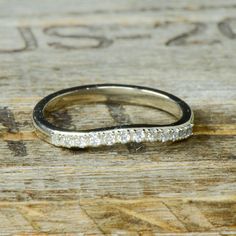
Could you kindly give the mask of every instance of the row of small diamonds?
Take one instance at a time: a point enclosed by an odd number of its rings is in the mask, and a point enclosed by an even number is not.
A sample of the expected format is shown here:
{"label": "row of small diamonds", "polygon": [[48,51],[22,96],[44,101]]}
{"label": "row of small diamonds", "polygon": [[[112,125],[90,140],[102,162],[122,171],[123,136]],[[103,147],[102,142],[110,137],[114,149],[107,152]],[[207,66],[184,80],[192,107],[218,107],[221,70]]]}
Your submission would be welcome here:
{"label": "row of small diamonds", "polygon": [[192,134],[192,125],[188,125],[180,128],[164,128],[166,129],[158,128],[142,128],[118,129],[110,131],[105,131],[93,132],[85,134],[65,134],[67,135],[61,134],[54,134],[52,137],[52,143],[57,146],[74,147],[84,148],[90,146],[97,147],[95,146],[105,145],[109,146],[118,143],[124,144],[130,142],[136,142],[136,143],[148,141],[151,142],[156,141],[160,141],[164,142],[169,141],[174,141],[184,139],[188,137]]}

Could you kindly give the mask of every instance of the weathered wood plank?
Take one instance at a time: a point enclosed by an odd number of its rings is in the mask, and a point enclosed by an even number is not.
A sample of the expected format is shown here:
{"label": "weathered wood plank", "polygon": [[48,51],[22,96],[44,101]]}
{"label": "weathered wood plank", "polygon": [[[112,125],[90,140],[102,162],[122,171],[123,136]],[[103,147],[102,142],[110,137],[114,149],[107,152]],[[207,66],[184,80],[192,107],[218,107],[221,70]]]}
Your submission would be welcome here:
{"label": "weathered wood plank", "polygon": [[[236,0],[194,1],[149,1],[68,0],[50,1],[22,0],[20,4],[15,0],[0,2],[0,84],[1,88],[0,103],[0,235],[127,235],[204,236],[208,235],[221,236],[236,235],[236,165],[235,161],[236,143],[236,127],[235,122],[236,106],[236,59],[235,55],[236,45]],[[81,150],[72,150],[56,148],[40,140],[34,135],[30,115],[35,103],[45,95],[62,88],[91,83],[111,83],[114,82],[151,86],[168,91],[186,100],[194,108],[196,124],[193,137],[185,141],[171,144],[136,144]],[[162,123],[171,121],[170,117],[163,113],[140,107],[113,104],[95,105],[84,107],[78,106],[60,110],[51,117],[54,122],[67,128],[87,128],[125,123],[156,122]]]}

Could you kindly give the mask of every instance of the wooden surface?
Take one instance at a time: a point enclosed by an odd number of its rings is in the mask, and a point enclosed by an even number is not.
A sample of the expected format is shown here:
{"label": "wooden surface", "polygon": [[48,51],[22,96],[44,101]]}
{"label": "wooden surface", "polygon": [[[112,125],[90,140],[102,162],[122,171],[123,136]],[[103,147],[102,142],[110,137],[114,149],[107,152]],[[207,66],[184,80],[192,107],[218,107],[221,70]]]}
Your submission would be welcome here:
{"label": "wooden surface", "polygon": [[[236,0],[192,1],[122,0],[116,1],[102,0],[50,0],[46,1],[30,0],[9,0],[0,2],[0,138],[0,235],[113,235],[228,236],[236,235],[236,124]],[[38,100],[51,92],[68,87],[91,83],[105,83],[116,82],[150,86],[173,93],[187,101],[194,108],[196,124],[193,137],[185,141],[171,144],[150,144],[124,145],[80,151],[56,148],[40,140],[34,135],[30,117],[31,111]],[[53,114],[52,119],[64,127],[71,128],[81,125],[85,127],[100,126],[116,123],[154,122],[159,119],[164,123],[168,118],[164,114],[135,107],[128,107],[117,104],[105,104],[97,106],[77,107],[65,109]]]}

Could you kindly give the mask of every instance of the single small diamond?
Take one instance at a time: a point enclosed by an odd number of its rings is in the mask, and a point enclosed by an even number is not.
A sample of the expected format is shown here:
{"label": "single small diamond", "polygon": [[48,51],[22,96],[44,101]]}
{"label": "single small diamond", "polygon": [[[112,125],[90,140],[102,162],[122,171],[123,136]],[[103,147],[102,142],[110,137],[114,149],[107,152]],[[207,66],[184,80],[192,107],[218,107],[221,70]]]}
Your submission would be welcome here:
{"label": "single small diamond", "polygon": [[75,136],[73,135],[68,134],[70,135],[66,135],[65,140],[67,141],[65,141],[68,147],[72,147],[76,145],[74,145],[75,141]]}
{"label": "single small diamond", "polygon": [[174,141],[175,139],[175,133],[174,129],[169,129],[167,132],[168,141]]}
{"label": "single small diamond", "polygon": [[74,146],[76,147],[83,148],[87,146],[87,139],[88,139],[85,135],[81,135],[81,136],[75,138],[74,142]]}
{"label": "single small diamond", "polygon": [[64,144],[65,146],[70,148],[70,147],[74,146],[72,144],[72,140],[71,136],[67,136],[63,138],[64,142]]}
{"label": "single small diamond", "polygon": [[172,141],[175,141],[179,139],[179,129],[176,129],[172,131]]}
{"label": "single small diamond", "polygon": [[180,137],[181,139],[185,139],[186,137],[187,131],[186,127],[182,127],[180,131]]}
{"label": "single small diamond", "polygon": [[133,132],[132,142],[133,141],[139,143],[145,140],[145,134],[144,130],[140,129],[136,130]]}
{"label": "single small diamond", "polygon": [[99,134],[97,133],[91,133],[89,136],[89,145],[96,147],[100,145],[101,144],[101,140]]}
{"label": "single small diamond", "polygon": [[65,139],[65,136],[63,134],[59,134],[58,136],[57,134],[58,140],[59,145],[64,145],[66,137]]}
{"label": "single small diamond", "polygon": [[146,130],[146,135],[147,141],[154,142],[152,141],[157,141],[158,139],[158,131],[155,129],[150,129]]}
{"label": "single small diamond", "polygon": [[160,135],[161,141],[164,142],[168,141],[169,139],[169,132],[167,131],[162,131]]}
{"label": "single small diamond", "polygon": [[187,138],[188,136],[188,127],[185,127],[184,130],[184,138]]}
{"label": "single small diamond", "polygon": [[123,144],[128,143],[130,140],[130,134],[128,130],[120,130],[122,131],[118,131],[117,136],[118,143],[119,142]]}
{"label": "single small diamond", "polygon": [[56,145],[57,146],[61,145],[61,134],[57,134],[53,133],[52,136],[52,144]]}
{"label": "single small diamond", "polygon": [[189,125],[187,131],[187,135],[188,137],[192,135],[192,125]]}
{"label": "single small diamond", "polygon": [[116,142],[115,138],[115,134],[112,132],[107,132],[109,133],[104,133],[104,135],[103,140],[105,145],[109,145],[110,146],[114,144]]}

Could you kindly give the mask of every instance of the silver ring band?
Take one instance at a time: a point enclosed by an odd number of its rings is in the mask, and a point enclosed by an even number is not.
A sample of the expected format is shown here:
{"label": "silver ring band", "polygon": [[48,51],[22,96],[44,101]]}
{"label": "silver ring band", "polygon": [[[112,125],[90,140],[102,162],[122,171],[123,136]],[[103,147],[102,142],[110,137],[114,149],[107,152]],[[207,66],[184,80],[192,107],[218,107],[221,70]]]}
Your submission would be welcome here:
{"label": "silver ring band", "polygon": [[[186,138],[192,135],[192,130],[194,117],[191,108],[182,100],[171,94],[158,90],[140,86],[113,84],[94,84],[64,89],[47,96],[37,103],[33,111],[33,123],[36,129],[37,135],[44,140],[56,146],[66,147],[68,148],[75,147],[79,148],[92,147],[104,145],[112,145],[117,143],[142,142],[163,141],[161,142],[181,140]],[[152,125],[146,124],[124,125],[87,130],[74,131],[63,129],[52,124],[46,119],[45,114],[49,112],[54,111],[60,107],[76,103],[83,104],[87,104],[93,102],[116,102],[128,104],[136,104],[156,108],[167,112],[173,115],[177,118],[176,122],[166,125]]]}

